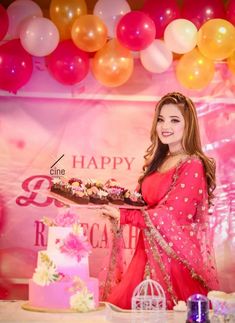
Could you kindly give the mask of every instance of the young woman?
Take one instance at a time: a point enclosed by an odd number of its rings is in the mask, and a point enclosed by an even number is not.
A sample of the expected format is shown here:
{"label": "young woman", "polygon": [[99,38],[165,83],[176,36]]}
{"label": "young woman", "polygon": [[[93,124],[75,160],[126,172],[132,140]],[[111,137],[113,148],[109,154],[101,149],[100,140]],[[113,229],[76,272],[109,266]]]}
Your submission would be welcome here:
{"label": "young woman", "polygon": [[203,153],[200,140],[198,124],[195,106],[190,99],[179,93],[169,93],[158,102],[151,131],[151,143],[145,156],[144,174],[139,180],[139,188],[148,207],[136,210],[118,209],[111,206],[104,206],[101,211],[102,215],[108,217],[119,226],[129,224],[140,228],[138,243],[134,255],[122,280],[111,292],[108,301],[122,308],[131,308],[131,298],[135,287],[148,275],[153,279],[159,282],[165,291],[168,310],[179,300],[186,300],[191,294],[198,293],[206,295],[209,290],[218,288],[218,284],[211,242],[209,235],[208,214],[208,207],[212,204],[213,194],[215,187],[215,164],[213,159],[209,158]]}

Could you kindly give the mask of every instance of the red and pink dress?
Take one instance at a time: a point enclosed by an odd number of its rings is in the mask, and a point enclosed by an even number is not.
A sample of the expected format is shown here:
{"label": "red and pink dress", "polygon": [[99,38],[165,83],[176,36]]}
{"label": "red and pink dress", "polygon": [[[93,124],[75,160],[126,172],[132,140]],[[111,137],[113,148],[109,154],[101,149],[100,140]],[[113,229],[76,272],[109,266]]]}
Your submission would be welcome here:
{"label": "red and pink dress", "polygon": [[[140,232],[136,250],[128,268],[119,284],[111,289],[107,300],[112,303],[124,309],[131,309],[131,298],[135,287],[148,276],[160,283],[166,294],[168,310],[179,300],[186,300],[191,294],[198,293],[206,295],[209,290],[218,288],[218,284],[211,241],[209,234],[208,215],[208,200],[204,168],[201,160],[197,157],[191,156],[182,161],[175,167],[163,173],[156,171],[144,179],[141,189],[143,197],[147,204],[146,208],[139,210],[121,209],[121,225],[129,224],[139,228]],[[108,280],[115,279],[109,271]],[[120,234],[117,234],[116,239],[120,239]],[[114,258],[110,263],[114,263]],[[106,284],[107,289],[109,284]]]}

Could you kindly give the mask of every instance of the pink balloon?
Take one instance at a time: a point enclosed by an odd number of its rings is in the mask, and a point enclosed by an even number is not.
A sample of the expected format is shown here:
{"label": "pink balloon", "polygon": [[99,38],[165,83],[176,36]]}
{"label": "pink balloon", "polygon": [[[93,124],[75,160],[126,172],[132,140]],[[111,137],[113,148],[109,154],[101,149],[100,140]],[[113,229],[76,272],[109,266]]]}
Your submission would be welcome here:
{"label": "pink balloon", "polygon": [[9,21],[8,17],[7,12],[4,7],[0,4],[0,40],[2,40],[7,32],[9,25]]}
{"label": "pink balloon", "polygon": [[148,47],[152,42],[155,38],[156,29],[153,20],[144,13],[140,11],[132,11],[123,16],[120,20],[117,26],[116,30],[117,38],[121,44],[131,50],[137,51],[142,50]]}
{"label": "pink balloon", "polygon": [[50,20],[46,18],[42,17],[32,17],[25,22],[21,27],[20,36],[21,43],[25,50],[29,52],[32,55],[40,57],[48,55],[55,50],[59,42],[59,33],[57,28],[54,23]]}
{"label": "pink balloon", "polygon": [[85,78],[89,70],[89,57],[87,53],[81,50],[75,46],[72,40],[65,40],[60,42],[55,51],[46,58],[47,67],[53,77],[62,84],[71,85],[75,84],[79,82]]}
{"label": "pink balloon", "polygon": [[18,39],[16,40],[12,40],[0,46],[0,88],[7,91],[15,93],[20,88],[28,82],[31,76],[33,69],[33,65],[32,56],[26,52],[20,43]]}
{"label": "pink balloon", "polygon": [[42,11],[38,4],[33,1],[29,0],[17,0],[13,2],[12,2],[7,9],[8,17],[9,15],[9,29],[7,34],[7,38],[10,39],[19,38],[20,31],[21,25],[25,20],[26,19],[33,17],[42,17]]}
{"label": "pink balloon", "polygon": [[227,17],[226,19],[229,21],[234,25],[235,25],[235,0],[230,0],[227,5],[226,13]]}
{"label": "pink balloon", "polygon": [[216,18],[220,18],[224,19],[225,17],[225,9],[222,0],[184,0],[182,7],[182,18],[189,20],[195,24],[198,29],[208,20]]}
{"label": "pink balloon", "polygon": [[158,0],[147,0],[144,4],[142,11],[149,15],[151,17],[155,24],[156,30],[156,38],[162,38],[166,27],[170,22],[176,19],[180,18],[180,10],[177,3],[177,0],[166,0],[162,1]]}

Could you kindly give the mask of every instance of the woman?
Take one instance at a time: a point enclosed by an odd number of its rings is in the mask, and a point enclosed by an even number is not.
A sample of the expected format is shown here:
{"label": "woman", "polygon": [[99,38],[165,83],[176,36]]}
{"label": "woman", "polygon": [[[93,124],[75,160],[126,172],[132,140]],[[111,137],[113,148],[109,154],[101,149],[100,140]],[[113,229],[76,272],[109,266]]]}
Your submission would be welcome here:
{"label": "woman", "polygon": [[169,93],[163,97],[157,105],[151,132],[151,143],[145,156],[144,174],[139,180],[139,188],[148,207],[140,209],[118,209],[111,206],[104,206],[101,211],[102,215],[108,217],[119,226],[126,224],[137,226],[140,230],[139,238],[135,253],[127,270],[121,282],[112,291],[108,301],[122,308],[127,309],[131,307],[131,298],[135,287],[148,275],[153,279],[159,282],[165,291],[168,310],[179,300],[186,300],[191,294],[198,293],[206,295],[209,290],[218,288],[211,241],[209,236],[208,213],[208,207],[212,204],[213,194],[215,187],[215,163],[202,152],[195,106],[190,99],[179,93]]}

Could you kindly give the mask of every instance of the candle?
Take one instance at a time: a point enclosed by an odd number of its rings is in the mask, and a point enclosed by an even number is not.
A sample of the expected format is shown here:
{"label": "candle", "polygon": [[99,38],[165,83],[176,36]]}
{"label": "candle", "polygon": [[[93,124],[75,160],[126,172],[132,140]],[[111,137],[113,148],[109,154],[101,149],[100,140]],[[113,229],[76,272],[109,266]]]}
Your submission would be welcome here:
{"label": "candle", "polygon": [[200,294],[195,294],[191,296],[190,296],[187,301],[187,318],[186,323],[210,323],[209,316],[209,302],[208,298]]}

